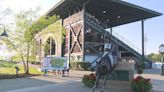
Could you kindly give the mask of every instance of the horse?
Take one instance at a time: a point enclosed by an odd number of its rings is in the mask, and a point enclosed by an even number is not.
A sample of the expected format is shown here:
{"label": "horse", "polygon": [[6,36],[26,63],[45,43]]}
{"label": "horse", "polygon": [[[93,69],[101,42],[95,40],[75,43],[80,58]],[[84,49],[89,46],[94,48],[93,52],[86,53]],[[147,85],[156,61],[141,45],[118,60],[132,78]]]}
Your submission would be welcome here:
{"label": "horse", "polygon": [[113,61],[113,57],[111,53],[107,52],[105,52],[103,56],[103,58],[102,56],[98,62],[95,63],[97,63],[96,66],[96,81],[93,87],[91,92],[94,92],[96,87],[98,86],[98,83],[101,76],[104,76],[104,82],[102,88],[101,87],[101,92],[104,92],[104,88],[108,78],[111,73],[114,69],[116,65],[116,62]]}

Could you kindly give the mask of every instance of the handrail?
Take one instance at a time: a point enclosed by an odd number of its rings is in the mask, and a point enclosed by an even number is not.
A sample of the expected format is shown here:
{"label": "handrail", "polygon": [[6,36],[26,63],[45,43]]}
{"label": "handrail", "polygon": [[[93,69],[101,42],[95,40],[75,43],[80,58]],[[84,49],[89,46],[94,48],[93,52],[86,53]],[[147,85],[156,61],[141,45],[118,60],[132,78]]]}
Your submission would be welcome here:
{"label": "handrail", "polygon": [[127,45],[135,50],[141,54],[142,50],[135,45],[131,43],[133,42],[131,42],[121,35],[115,31],[112,32],[115,37],[120,40],[127,44]]}
{"label": "handrail", "polygon": [[[138,59],[139,58],[141,58],[141,50],[130,42],[131,41],[126,40],[125,38],[114,31],[113,32],[113,37],[111,37],[120,43],[124,44],[126,48],[129,48],[129,50],[134,52],[137,56],[139,55]],[[90,25],[91,25],[98,31],[103,33],[105,31],[109,31],[107,30],[106,30],[99,24],[87,15],[83,18],[86,18],[86,21],[85,22]]]}

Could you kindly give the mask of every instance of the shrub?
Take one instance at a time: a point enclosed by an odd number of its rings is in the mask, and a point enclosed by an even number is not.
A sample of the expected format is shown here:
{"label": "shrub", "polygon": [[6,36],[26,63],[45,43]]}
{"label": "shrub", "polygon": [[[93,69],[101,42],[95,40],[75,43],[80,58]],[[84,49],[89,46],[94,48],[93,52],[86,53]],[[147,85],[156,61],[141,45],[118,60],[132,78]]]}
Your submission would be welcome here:
{"label": "shrub", "polygon": [[144,62],[138,62],[140,63],[136,63],[137,72],[138,74],[142,74],[143,72],[143,70],[145,66]]}
{"label": "shrub", "polygon": [[[13,56],[12,57],[12,61],[15,62],[21,62],[22,60],[21,56],[17,55]],[[36,56],[29,56],[29,62],[33,64],[37,61]],[[24,56],[25,60],[27,57]]]}
{"label": "shrub", "polygon": [[71,62],[70,65],[71,65],[71,69],[80,70],[88,70],[91,65],[91,63],[89,62]]}
{"label": "shrub", "polygon": [[152,86],[151,82],[150,84],[150,79],[143,78],[142,76],[140,76],[136,77],[136,78],[132,80],[131,85],[133,91],[136,92],[151,92]]}
{"label": "shrub", "polygon": [[137,67],[137,72],[138,74],[142,74],[143,73],[143,69],[139,67],[138,69]]}
{"label": "shrub", "polygon": [[92,73],[89,75],[84,75],[82,79],[82,84],[83,82],[85,86],[88,87],[92,88],[94,86],[96,79],[96,75]]}
{"label": "shrub", "polygon": [[8,68],[12,67],[17,63],[10,62],[0,61],[0,68],[3,67],[8,67]]}

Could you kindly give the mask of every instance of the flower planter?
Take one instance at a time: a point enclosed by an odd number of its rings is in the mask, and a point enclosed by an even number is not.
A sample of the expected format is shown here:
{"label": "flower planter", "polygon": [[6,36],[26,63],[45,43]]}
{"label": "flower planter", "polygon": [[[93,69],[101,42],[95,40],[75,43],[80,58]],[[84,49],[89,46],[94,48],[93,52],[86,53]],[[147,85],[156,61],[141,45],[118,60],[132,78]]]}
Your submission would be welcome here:
{"label": "flower planter", "polygon": [[89,75],[85,75],[83,76],[82,81],[86,87],[92,88],[94,86],[96,79],[96,75],[92,73]]}
{"label": "flower planter", "polygon": [[131,85],[133,91],[136,92],[151,92],[152,86],[151,82],[150,84],[150,79],[143,78],[142,76],[140,76],[136,77],[136,78],[132,80]]}

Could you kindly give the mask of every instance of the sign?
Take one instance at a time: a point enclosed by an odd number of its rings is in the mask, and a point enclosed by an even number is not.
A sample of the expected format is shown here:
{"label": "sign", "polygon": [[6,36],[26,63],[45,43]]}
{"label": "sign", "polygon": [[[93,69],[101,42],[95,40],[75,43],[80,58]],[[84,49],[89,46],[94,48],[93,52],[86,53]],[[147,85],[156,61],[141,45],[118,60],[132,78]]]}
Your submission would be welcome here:
{"label": "sign", "polygon": [[42,69],[40,70],[46,70],[44,69],[49,70],[65,70],[69,68],[69,64],[67,58],[65,57],[45,57],[43,60],[42,65]]}

